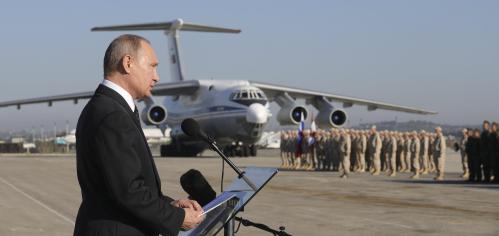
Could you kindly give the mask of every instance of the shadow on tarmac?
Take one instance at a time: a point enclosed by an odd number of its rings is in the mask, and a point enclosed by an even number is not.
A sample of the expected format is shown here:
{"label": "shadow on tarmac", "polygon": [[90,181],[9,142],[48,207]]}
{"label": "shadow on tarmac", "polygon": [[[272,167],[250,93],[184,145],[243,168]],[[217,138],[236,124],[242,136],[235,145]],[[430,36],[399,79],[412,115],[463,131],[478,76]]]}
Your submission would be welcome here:
{"label": "shadow on tarmac", "polygon": [[423,180],[415,180],[411,179],[403,180],[398,179],[400,180],[385,180],[388,182],[406,183],[409,184],[413,183],[416,184],[421,184],[442,185],[459,185],[465,187],[483,188],[486,189],[499,189],[499,183],[495,183],[475,182],[470,182],[466,180],[452,179],[449,180],[435,181],[431,179]]}

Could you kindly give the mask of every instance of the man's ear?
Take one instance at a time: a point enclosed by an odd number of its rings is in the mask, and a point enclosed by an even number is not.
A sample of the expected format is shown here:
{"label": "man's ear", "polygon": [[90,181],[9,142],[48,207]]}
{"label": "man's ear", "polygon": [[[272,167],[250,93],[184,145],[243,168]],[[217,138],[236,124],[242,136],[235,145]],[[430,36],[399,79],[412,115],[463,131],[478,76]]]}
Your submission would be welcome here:
{"label": "man's ear", "polygon": [[133,62],[133,58],[129,55],[125,55],[122,60],[122,64],[123,72],[126,74],[130,74]]}

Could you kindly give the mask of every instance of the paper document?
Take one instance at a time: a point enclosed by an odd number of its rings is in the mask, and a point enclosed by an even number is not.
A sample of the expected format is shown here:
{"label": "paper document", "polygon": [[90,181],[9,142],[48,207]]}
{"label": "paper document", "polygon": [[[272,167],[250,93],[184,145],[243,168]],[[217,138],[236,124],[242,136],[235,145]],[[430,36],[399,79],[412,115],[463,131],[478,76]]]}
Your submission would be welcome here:
{"label": "paper document", "polygon": [[223,192],[222,194],[218,196],[213,200],[204,206],[203,207],[203,211],[204,211],[202,215],[206,214],[212,210],[216,208],[222,204],[236,196],[236,194],[235,193],[227,192]]}

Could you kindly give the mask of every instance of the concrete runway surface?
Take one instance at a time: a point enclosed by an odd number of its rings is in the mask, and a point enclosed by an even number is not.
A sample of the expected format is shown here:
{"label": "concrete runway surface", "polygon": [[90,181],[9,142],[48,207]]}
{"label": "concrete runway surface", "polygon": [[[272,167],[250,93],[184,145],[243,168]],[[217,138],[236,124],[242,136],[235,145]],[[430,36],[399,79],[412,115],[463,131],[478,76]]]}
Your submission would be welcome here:
{"label": "concrete runway surface", "polygon": [[[426,175],[418,180],[409,180],[410,173],[399,174],[393,178],[385,176],[371,176],[366,173],[352,173],[350,179],[340,179],[338,172],[317,172],[281,170],[274,178],[247,206],[244,212],[237,215],[264,224],[276,229],[281,225],[286,226],[286,231],[293,235],[460,235],[499,235],[499,184],[469,184],[459,179],[460,169],[460,159],[457,153],[449,152],[447,158],[447,168],[446,181],[434,182],[431,175]],[[0,155],[0,235],[6,236],[11,235],[72,235],[74,221],[81,199],[79,186],[76,179],[74,155]],[[179,185],[179,177],[189,169],[194,168],[202,172],[216,191],[220,192],[221,160],[212,153],[207,153],[207,157],[193,158],[155,158],[162,181],[163,192],[174,198],[182,198],[187,197]],[[280,163],[277,150],[261,150],[258,158],[234,158],[234,162],[241,167],[250,166],[277,167]],[[242,227],[236,235],[272,235],[257,229]],[[235,175],[228,165],[225,165],[225,177],[224,186],[228,187]]]}

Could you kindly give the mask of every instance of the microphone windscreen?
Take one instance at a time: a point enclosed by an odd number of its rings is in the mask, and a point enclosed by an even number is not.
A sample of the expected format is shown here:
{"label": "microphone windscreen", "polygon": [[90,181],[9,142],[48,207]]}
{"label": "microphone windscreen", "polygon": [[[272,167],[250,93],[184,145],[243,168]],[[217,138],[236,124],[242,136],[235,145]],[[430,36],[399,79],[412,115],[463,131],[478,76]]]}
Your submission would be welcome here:
{"label": "microphone windscreen", "polygon": [[180,181],[182,187],[184,191],[188,193],[190,198],[197,201],[202,207],[216,198],[216,193],[204,177],[199,170],[191,169],[185,173],[181,176]]}
{"label": "microphone windscreen", "polygon": [[183,120],[181,124],[181,128],[184,133],[189,136],[194,137],[198,135],[200,130],[199,124],[194,119],[190,118]]}

